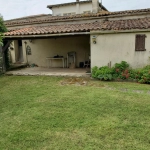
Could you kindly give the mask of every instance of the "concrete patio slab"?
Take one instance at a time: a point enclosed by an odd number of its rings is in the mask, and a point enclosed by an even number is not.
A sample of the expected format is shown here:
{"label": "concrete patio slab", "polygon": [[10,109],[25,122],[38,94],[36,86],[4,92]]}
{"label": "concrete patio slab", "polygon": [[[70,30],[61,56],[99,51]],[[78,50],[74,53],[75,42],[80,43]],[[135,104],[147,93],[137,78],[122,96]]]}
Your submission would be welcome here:
{"label": "concrete patio slab", "polygon": [[64,68],[45,68],[39,67],[36,67],[32,68],[24,68],[10,71],[6,72],[6,75],[11,75],[26,76],[30,75],[33,76],[65,76],[80,77],[90,77],[90,73],[86,73],[88,70],[89,72],[89,69],[83,68],[84,69],[78,68],[74,69]]}

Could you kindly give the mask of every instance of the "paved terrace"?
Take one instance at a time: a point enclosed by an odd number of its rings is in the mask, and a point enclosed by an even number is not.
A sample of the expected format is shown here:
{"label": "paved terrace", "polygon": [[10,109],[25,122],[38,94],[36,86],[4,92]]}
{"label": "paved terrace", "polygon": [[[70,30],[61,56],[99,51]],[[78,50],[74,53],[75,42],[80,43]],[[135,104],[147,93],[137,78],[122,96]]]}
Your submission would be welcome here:
{"label": "paved terrace", "polygon": [[47,68],[35,67],[33,68],[26,68],[14,70],[6,72],[7,75],[12,75],[25,76],[29,75],[34,76],[63,76],[78,77],[90,77],[90,74],[85,72],[89,71],[88,72],[91,70],[89,68],[85,69],[87,68],[80,69],[82,68],[71,69],[65,68]]}

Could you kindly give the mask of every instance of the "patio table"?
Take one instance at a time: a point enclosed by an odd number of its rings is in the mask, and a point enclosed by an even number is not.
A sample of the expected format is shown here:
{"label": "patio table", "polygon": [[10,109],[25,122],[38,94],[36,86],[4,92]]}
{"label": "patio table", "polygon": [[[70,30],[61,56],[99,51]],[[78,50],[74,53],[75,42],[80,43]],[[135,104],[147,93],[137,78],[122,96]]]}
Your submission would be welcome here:
{"label": "patio table", "polygon": [[48,64],[48,68],[52,67],[52,61],[55,60],[62,60],[63,68],[65,68],[65,58],[59,58],[47,57],[46,59],[48,63],[46,64]]}

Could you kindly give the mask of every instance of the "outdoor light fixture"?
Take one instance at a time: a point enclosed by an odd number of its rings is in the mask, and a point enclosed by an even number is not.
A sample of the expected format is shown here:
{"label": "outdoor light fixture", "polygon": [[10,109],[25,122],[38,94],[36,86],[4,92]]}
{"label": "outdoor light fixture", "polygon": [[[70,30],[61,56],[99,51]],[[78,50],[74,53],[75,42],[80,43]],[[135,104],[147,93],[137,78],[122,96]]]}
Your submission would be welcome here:
{"label": "outdoor light fixture", "polygon": [[14,50],[14,47],[12,42],[11,41],[9,48],[10,50]]}
{"label": "outdoor light fixture", "polygon": [[96,38],[96,36],[93,36],[92,38],[93,44],[96,44],[97,43]]}
{"label": "outdoor light fixture", "polygon": [[14,47],[10,46],[10,50],[14,50]]}

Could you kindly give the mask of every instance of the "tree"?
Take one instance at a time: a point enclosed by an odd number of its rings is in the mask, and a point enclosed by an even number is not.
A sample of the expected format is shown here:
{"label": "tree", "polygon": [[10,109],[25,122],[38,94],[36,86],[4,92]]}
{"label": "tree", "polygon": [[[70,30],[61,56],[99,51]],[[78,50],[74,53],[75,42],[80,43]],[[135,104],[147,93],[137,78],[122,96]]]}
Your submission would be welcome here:
{"label": "tree", "polygon": [[3,37],[3,33],[7,31],[6,27],[5,27],[3,18],[0,14],[0,45],[2,46],[3,45],[2,41]]}
{"label": "tree", "polygon": [[[0,14],[0,75],[3,71],[4,73],[5,63],[5,58],[6,56],[2,50],[3,42],[3,38],[4,34],[3,33],[7,31],[7,30],[4,24],[3,18]],[[6,52],[7,54],[7,51]]]}

